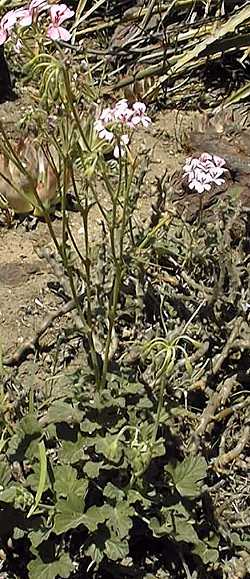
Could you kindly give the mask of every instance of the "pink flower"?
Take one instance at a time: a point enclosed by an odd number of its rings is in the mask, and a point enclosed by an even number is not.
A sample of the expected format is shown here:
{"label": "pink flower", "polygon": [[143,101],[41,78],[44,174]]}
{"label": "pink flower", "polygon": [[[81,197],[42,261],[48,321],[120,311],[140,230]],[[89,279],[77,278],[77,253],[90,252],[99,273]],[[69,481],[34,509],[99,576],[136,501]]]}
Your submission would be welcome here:
{"label": "pink flower", "polygon": [[49,8],[49,4],[44,0],[31,0],[31,1],[27,9],[17,9],[15,12],[17,17],[19,21],[19,25],[22,27],[30,26],[37,18],[39,14],[39,13],[48,8]]}
{"label": "pink flower", "polygon": [[52,5],[50,9],[51,23],[48,28],[47,32],[47,36],[53,40],[57,40],[70,41],[71,35],[66,28],[62,27],[61,24],[66,20],[74,15],[74,11],[69,9],[65,4],[61,4],[57,5]]}
{"label": "pink flower", "polygon": [[120,146],[117,144],[114,149],[113,154],[116,159],[118,159],[120,156],[123,157],[125,153],[126,147],[129,143],[129,136],[126,134],[125,134],[121,136],[120,141]]}
{"label": "pink flower", "polygon": [[15,10],[10,10],[3,16],[0,22],[0,45],[4,44],[4,43],[7,39],[12,28],[15,26],[17,19],[16,15]]}

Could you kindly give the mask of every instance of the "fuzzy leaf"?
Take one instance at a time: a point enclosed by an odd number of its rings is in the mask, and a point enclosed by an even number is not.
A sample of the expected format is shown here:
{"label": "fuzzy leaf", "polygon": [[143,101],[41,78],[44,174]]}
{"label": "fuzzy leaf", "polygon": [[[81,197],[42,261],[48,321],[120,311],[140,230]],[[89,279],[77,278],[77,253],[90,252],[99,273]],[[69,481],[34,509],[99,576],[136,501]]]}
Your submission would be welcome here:
{"label": "fuzzy leaf", "polygon": [[50,534],[53,530],[50,528],[42,527],[30,532],[29,535],[28,535],[32,545],[32,551],[34,552],[40,544],[48,539]]}
{"label": "fuzzy leaf", "polygon": [[20,456],[18,460],[22,460],[25,455],[25,453],[31,442],[36,438],[38,438],[41,432],[41,426],[36,418],[33,414],[30,414],[20,420],[16,427],[14,436],[10,440],[7,456],[11,456],[17,454],[19,448],[21,448]]}
{"label": "fuzzy leaf", "polygon": [[149,521],[148,525],[152,532],[154,537],[163,537],[170,534],[173,528],[172,521],[166,521],[162,526],[159,521],[156,517],[152,517]]}
{"label": "fuzzy leaf", "polygon": [[67,501],[62,499],[56,502],[56,515],[55,515],[53,531],[57,534],[60,534],[66,532],[71,529],[73,529],[84,523],[84,517],[83,513],[84,505],[82,500],[77,496],[74,500],[71,495]]}
{"label": "fuzzy leaf", "polygon": [[77,479],[77,471],[73,467],[64,465],[65,466],[57,466],[54,470],[55,483],[54,487],[58,497],[69,497],[75,495],[84,499],[87,491],[88,485],[88,481],[81,479]]}
{"label": "fuzzy leaf", "polygon": [[82,421],[83,413],[76,408],[75,408],[70,404],[60,401],[55,401],[49,408],[46,417],[46,424],[54,423],[65,422],[69,424],[78,424]]}
{"label": "fuzzy leaf", "polygon": [[84,452],[83,448],[84,442],[84,438],[80,435],[78,435],[78,439],[74,442],[70,441],[63,441],[62,445],[58,452],[59,460],[61,464],[74,464],[78,462],[84,458]]}
{"label": "fuzzy leaf", "polygon": [[9,465],[7,461],[2,459],[2,457],[1,456],[0,465],[0,490],[5,488],[11,479],[11,471]]}
{"label": "fuzzy leaf", "polygon": [[194,554],[198,555],[201,559],[204,564],[206,565],[209,563],[215,563],[217,562],[219,557],[219,553],[218,549],[212,548],[204,542],[202,541],[198,541],[195,546],[193,550]]}
{"label": "fuzzy leaf", "polygon": [[[33,473],[29,474],[26,480],[26,484],[27,488],[31,488],[33,491],[37,489],[39,481],[40,471],[40,467],[39,463],[36,463],[32,465]],[[48,490],[51,486],[51,482],[49,477],[48,470],[46,473],[46,478],[45,482],[44,491]]]}
{"label": "fuzzy leaf", "polygon": [[57,513],[55,517],[54,526],[53,530],[57,534],[61,534],[77,527],[83,524],[90,532],[94,532],[97,528],[99,524],[104,523],[107,518],[109,518],[111,512],[111,508],[108,504],[101,507],[91,507],[83,514],[83,503],[80,499],[74,501],[72,505],[72,497],[69,501],[60,500],[57,504]]}
{"label": "fuzzy leaf", "polygon": [[13,503],[14,503],[16,496],[17,491],[17,487],[14,485],[11,486],[7,488],[7,489],[0,492],[0,502]]}
{"label": "fuzzy leaf", "polygon": [[86,418],[83,422],[81,422],[80,428],[82,432],[87,433],[90,435],[97,431],[101,429],[101,425],[95,422],[93,422]]}
{"label": "fuzzy leaf", "polygon": [[120,443],[118,439],[117,441],[117,436],[113,436],[109,435],[104,438],[99,438],[95,445],[96,452],[102,454],[109,460],[116,463],[119,462],[122,456],[121,444]]}
{"label": "fuzzy leaf", "polygon": [[127,541],[123,539],[124,540],[117,540],[116,536],[112,535],[111,538],[106,540],[105,545],[105,553],[108,558],[109,559],[115,561],[124,559],[128,554],[129,552],[129,546]]}
{"label": "fuzzy leaf", "polygon": [[84,524],[88,529],[91,533],[97,529],[98,525],[104,523],[111,516],[113,508],[108,505],[104,505],[100,507],[93,506],[88,509],[85,514],[85,520]]}
{"label": "fuzzy leaf", "polygon": [[110,482],[105,486],[103,494],[108,498],[113,499],[117,502],[120,501],[122,501],[124,496],[124,492],[120,489],[114,485]]}
{"label": "fuzzy leaf", "polygon": [[44,562],[39,558],[31,561],[28,566],[29,572],[29,579],[55,579],[55,577],[68,578],[70,574],[74,568],[72,561],[67,553],[63,553],[59,560],[54,561],[50,563]]}
{"label": "fuzzy leaf", "polygon": [[172,478],[177,490],[181,496],[192,498],[199,496],[201,488],[201,481],[205,478],[207,469],[207,465],[205,459],[199,456],[189,456],[179,463],[174,467],[170,465],[166,466],[166,471],[171,474]]}
{"label": "fuzzy leaf", "polygon": [[102,560],[104,556],[105,543],[109,536],[108,530],[104,527],[105,528],[100,529],[92,534],[90,539],[89,540],[89,544],[85,549],[85,554],[90,557],[92,561],[96,563],[96,567],[98,567]]}
{"label": "fuzzy leaf", "polygon": [[132,489],[131,488],[128,492],[127,497],[129,504],[133,504],[138,503],[142,504],[145,508],[150,508],[151,504],[151,500],[148,499],[136,490]]}
{"label": "fuzzy leaf", "polygon": [[84,466],[83,470],[89,478],[96,478],[99,474],[100,468],[101,468],[103,464],[102,462],[98,462],[88,461]]}
{"label": "fuzzy leaf", "polygon": [[175,517],[174,518],[174,526],[172,534],[176,540],[180,542],[183,541],[183,542],[196,544],[198,541],[198,537],[193,525],[194,525],[194,521],[192,520],[185,520],[181,518]]}
{"label": "fuzzy leaf", "polygon": [[154,536],[161,537],[167,535],[171,535],[175,540],[195,543],[199,540],[193,526],[194,522],[189,513],[181,503],[180,501],[179,503],[170,507],[162,507],[161,512],[161,516],[164,520],[164,523],[160,524],[159,520],[155,517],[151,518],[149,522],[149,526],[152,531]]}
{"label": "fuzzy leaf", "polygon": [[236,532],[232,532],[234,533],[231,533],[231,537],[230,537],[233,544],[242,549],[244,549],[248,551],[250,551],[250,545],[249,534],[248,532],[245,536],[245,538],[241,538]]}
{"label": "fuzzy leaf", "polygon": [[33,414],[30,414],[25,417],[21,419],[18,425],[18,430],[21,434],[21,432],[25,435],[34,436],[32,435],[39,434],[41,431],[41,427],[37,419]]}
{"label": "fuzzy leaf", "polygon": [[132,521],[132,517],[135,511],[133,507],[128,505],[127,501],[122,501],[124,502],[119,503],[112,509],[112,513],[107,522],[108,528],[117,536],[123,539],[128,536],[129,530],[132,526],[133,522]]}

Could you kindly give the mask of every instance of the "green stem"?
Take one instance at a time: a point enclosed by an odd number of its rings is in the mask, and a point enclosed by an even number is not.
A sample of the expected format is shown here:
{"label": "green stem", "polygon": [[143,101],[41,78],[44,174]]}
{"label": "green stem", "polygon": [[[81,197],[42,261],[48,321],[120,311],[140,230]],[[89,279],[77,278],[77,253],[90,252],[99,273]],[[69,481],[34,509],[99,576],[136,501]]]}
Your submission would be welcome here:
{"label": "green stem", "polygon": [[65,66],[63,66],[63,70],[64,80],[67,96],[69,106],[74,117],[77,127],[77,128],[85,146],[86,150],[91,153],[91,149],[83,131],[81,123],[78,112],[74,104],[74,100],[70,84],[70,80],[68,72]]}
{"label": "green stem", "polygon": [[104,359],[100,386],[102,390],[105,387],[109,361],[110,350],[112,339],[112,335],[116,320],[118,302],[120,293],[123,270],[123,259],[124,239],[126,231],[126,227],[129,217],[128,205],[130,188],[131,187],[132,177],[128,178],[127,166],[127,162],[125,162],[124,176],[125,186],[123,205],[123,211],[119,237],[119,258],[116,257],[115,244],[115,231],[117,223],[117,207],[121,192],[123,180],[123,164],[120,155],[119,166],[119,179],[116,193],[113,198],[113,209],[112,224],[110,230],[110,238],[112,251],[114,259],[115,273],[114,284],[112,294],[112,300],[109,308],[108,319],[109,323],[104,355]]}
{"label": "green stem", "polygon": [[121,263],[117,262],[116,264],[116,268],[114,284],[112,295],[112,301],[111,305],[109,309],[108,320],[109,325],[108,328],[108,332],[105,346],[103,367],[102,372],[100,385],[100,389],[105,387],[107,375],[109,359],[110,348],[112,339],[112,335],[115,324],[116,319],[117,307],[119,298],[120,290],[122,275],[122,270]]}
{"label": "green stem", "polygon": [[163,376],[162,375],[160,391],[158,402],[158,404],[156,418],[152,436],[151,443],[151,445],[152,449],[156,441],[157,437],[158,430],[160,422],[160,418],[163,406],[164,401],[165,381]]}
{"label": "green stem", "polygon": [[[85,208],[82,207],[74,175],[73,166],[69,168],[74,191],[77,202],[81,215],[84,229],[85,247],[85,257],[83,257],[77,248],[77,245],[68,224],[67,226],[70,237],[74,247],[77,251],[77,253],[81,260],[85,269],[86,292],[87,296],[87,313],[86,311],[87,324],[84,317],[81,306],[77,297],[73,282],[73,278],[71,278],[71,289],[74,291],[73,296],[82,322],[86,332],[89,346],[91,359],[97,386],[98,388],[100,384],[100,370],[97,355],[94,344],[93,335],[93,320],[91,304],[91,277],[89,247],[88,222],[89,207],[88,206],[88,197],[87,192],[85,198]],[[70,267],[66,270],[70,273]]]}
{"label": "green stem", "polygon": [[83,223],[85,243],[85,261],[84,259],[86,282],[87,306],[87,312],[88,334],[88,338],[90,349],[93,367],[95,374],[96,384],[99,389],[100,383],[100,370],[96,351],[94,346],[93,335],[93,320],[91,303],[92,299],[91,293],[91,267],[90,250],[89,241],[88,218],[89,213],[88,200],[88,185],[85,198],[85,208],[83,212]]}

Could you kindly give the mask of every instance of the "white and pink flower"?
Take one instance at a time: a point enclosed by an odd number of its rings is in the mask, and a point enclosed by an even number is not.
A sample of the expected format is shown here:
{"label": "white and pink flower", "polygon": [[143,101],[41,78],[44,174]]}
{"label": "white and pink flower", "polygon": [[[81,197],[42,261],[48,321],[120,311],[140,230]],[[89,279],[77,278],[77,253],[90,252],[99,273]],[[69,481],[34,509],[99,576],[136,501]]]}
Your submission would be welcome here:
{"label": "white and pink flower", "polygon": [[15,10],[11,10],[4,15],[0,22],[0,45],[2,45],[9,37],[11,31],[15,25],[22,27],[26,27],[30,26],[36,22],[39,15],[46,10],[49,10],[50,17],[51,21],[47,30],[47,36],[53,40],[60,40],[69,41],[71,37],[69,31],[61,24],[66,20],[74,16],[74,11],[69,9],[65,4],[51,4],[46,0],[31,0],[27,7],[18,8]]}
{"label": "white and pink flower", "polygon": [[140,102],[135,102],[133,105],[133,110],[134,112],[131,121],[135,126],[140,123],[146,128],[148,127],[151,122],[151,119],[145,114],[146,112],[146,106],[144,103]]}
{"label": "white and pink flower", "polygon": [[65,4],[60,4],[56,5],[51,5],[50,10],[51,23],[47,30],[47,35],[50,39],[54,40],[58,40],[69,41],[71,37],[71,35],[67,29],[61,25],[64,21],[74,16],[74,11],[69,9]]}
{"label": "white and pink flower", "polygon": [[121,136],[119,144],[116,145],[113,152],[114,157],[117,159],[121,156],[122,158],[125,154],[126,148],[126,146],[128,146],[130,140],[128,135],[126,134],[125,134]]}
{"label": "white and pink flower", "polygon": [[226,181],[222,176],[228,170],[224,167],[226,163],[224,159],[216,155],[211,155],[207,153],[202,153],[199,158],[192,158],[190,157],[186,159],[186,163],[184,167],[184,176],[187,180],[188,186],[190,190],[195,190],[199,193],[210,190],[213,184],[220,186]]}
{"label": "white and pink flower", "polygon": [[19,26],[24,27],[30,26],[36,21],[39,14],[43,11],[49,8],[49,4],[44,0],[31,0],[27,8],[22,9],[22,8],[18,9],[15,11]]}
{"label": "white and pink flower", "polygon": [[125,154],[126,148],[129,144],[130,139],[128,134],[123,131],[129,129],[133,130],[140,124],[147,128],[151,122],[151,120],[146,114],[146,104],[139,102],[133,104],[132,108],[130,108],[126,99],[121,99],[112,107],[108,107],[102,110],[97,116],[94,126],[99,138],[107,141],[111,143],[118,136],[118,143],[115,145],[113,154],[116,159]]}
{"label": "white and pink flower", "polygon": [[104,122],[100,119],[96,121],[95,120],[94,127],[98,134],[100,138],[110,142],[113,140],[114,136],[113,132],[107,129],[106,128]]}
{"label": "white and pink flower", "polygon": [[12,29],[15,25],[17,21],[16,11],[14,10],[10,10],[3,16],[0,22],[0,45],[4,44],[6,40],[7,40]]}

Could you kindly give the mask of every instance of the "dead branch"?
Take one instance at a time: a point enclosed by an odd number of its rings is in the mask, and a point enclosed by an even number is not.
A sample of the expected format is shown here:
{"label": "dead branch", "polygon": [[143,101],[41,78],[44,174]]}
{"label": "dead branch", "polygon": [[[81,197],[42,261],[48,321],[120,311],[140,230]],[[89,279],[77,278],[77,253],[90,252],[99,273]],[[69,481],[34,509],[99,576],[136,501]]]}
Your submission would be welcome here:
{"label": "dead branch", "polygon": [[[52,313],[46,318],[38,329],[32,337],[27,339],[14,353],[13,355],[8,357],[4,358],[3,363],[4,366],[14,366],[20,364],[23,359],[29,352],[33,351],[38,344],[40,337],[45,333],[47,329],[51,327],[54,321],[58,318],[63,316],[76,308],[75,301],[72,299],[61,307],[56,311]],[[82,302],[84,295],[78,296],[78,300]]]}
{"label": "dead branch", "polygon": [[249,443],[250,430],[250,426],[245,426],[237,444],[234,448],[226,453],[223,454],[218,456],[215,460],[213,464],[214,469],[219,471],[229,463],[236,459],[242,452],[247,444]]}

